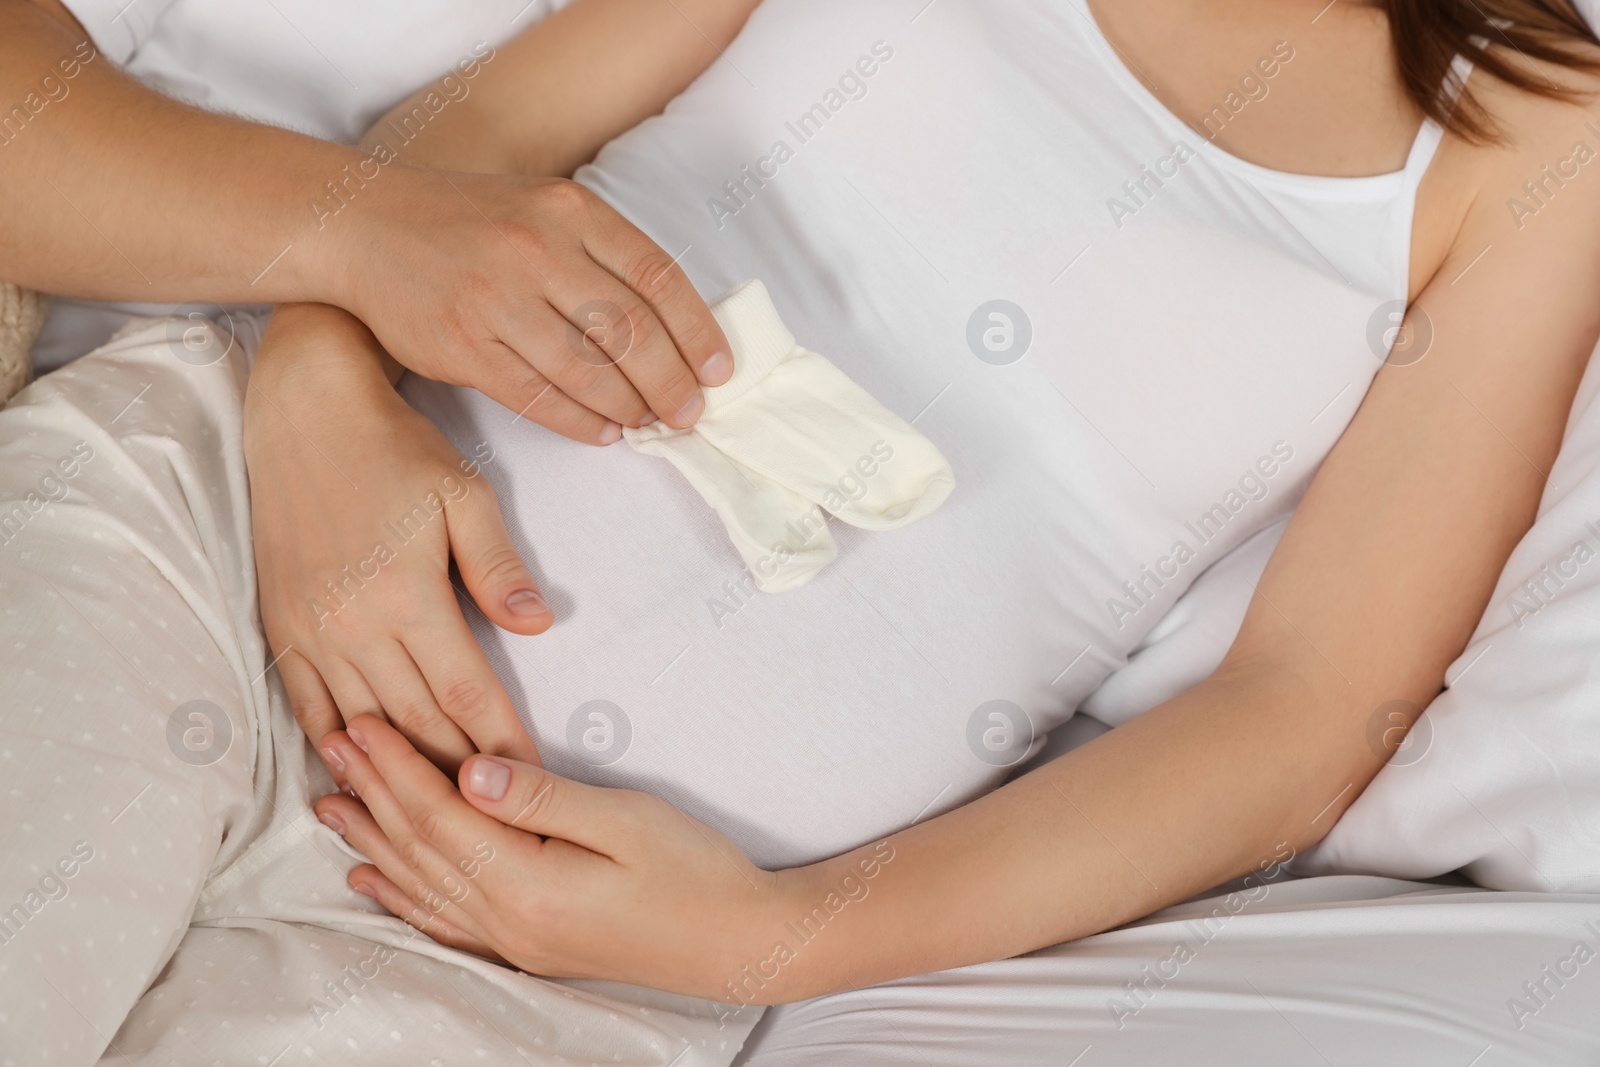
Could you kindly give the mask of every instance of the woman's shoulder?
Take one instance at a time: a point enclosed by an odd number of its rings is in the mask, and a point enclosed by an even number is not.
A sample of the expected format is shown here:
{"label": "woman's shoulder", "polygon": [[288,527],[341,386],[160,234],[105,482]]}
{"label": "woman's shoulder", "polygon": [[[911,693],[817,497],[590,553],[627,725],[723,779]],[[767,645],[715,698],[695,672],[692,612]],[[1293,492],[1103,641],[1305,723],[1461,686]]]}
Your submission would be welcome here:
{"label": "woman's shoulder", "polygon": [[1600,228],[1590,229],[1585,222],[1600,219],[1600,46],[1578,41],[1564,47],[1573,55],[1594,65],[1588,70],[1538,59],[1503,46],[1495,51],[1515,70],[1523,73],[1535,92],[1477,69],[1466,82],[1492,136],[1478,139],[1447,130],[1420,190],[1413,240],[1413,297],[1471,243],[1476,251],[1497,239],[1559,244],[1587,242],[1600,257]]}

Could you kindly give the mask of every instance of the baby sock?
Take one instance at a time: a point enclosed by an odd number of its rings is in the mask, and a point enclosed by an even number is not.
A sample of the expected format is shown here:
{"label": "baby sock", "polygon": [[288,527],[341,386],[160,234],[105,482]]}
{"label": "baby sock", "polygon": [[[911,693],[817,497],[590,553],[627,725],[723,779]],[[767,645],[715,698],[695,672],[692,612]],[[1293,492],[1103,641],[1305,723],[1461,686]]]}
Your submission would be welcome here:
{"label": "baby sock", "polygon": [[674,465],[719,515],[733,544],[763,592],[781,592],[800,587],[837,556],[837,547],[821,510],[784,487],[742,467],[691,430],[670,431],[639,440],[628,438],[637,451],[665,458]]}
{"label": "baby sock", "polygon": [[[870,396],[822,356],[797,346],[760,281],[747,281],[712,303],[711,309],[731,344],[736,371],[728,383],[705,390],[706,410],[690,430],[673,430],[660,423],[623,432],[634,449],[668,458],[722,517],[731,537],[764,591],[779,591],[800,586],[835,557],[836,548],[816,507],[867,530],[889,530],[912,522],[938,507],[955,487],[948,462],[925,437]],[[781,576],[764,576],[751,555],[771,568],[773,556],[786,557]]]}

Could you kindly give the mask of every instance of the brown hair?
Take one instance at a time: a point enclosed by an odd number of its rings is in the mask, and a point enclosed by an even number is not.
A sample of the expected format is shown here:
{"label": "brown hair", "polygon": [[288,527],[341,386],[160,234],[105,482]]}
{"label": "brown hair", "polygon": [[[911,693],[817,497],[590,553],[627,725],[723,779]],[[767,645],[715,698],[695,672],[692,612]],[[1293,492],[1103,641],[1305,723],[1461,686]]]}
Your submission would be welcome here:
{"label": "brown hair", "polygon": [[1573,47],[1582,43],[1600,45],[1600,40],[1569,0],[1380,0],[1387,13],[1399,72],[1407,93],[1429,117],[1453,133],[1477,144],[1501,140],[1500,129],[1468,87],[1453,104],[1445,89],[1452,61],[1459,53],[1472,63],[1476,69],[1513,87],[1543,97],[1575,102],[1585,98],[1583,93],[1555,83],[1509,54],[1507,46],[1523,56],[1583,72],[1600,72],[1600,58]]}

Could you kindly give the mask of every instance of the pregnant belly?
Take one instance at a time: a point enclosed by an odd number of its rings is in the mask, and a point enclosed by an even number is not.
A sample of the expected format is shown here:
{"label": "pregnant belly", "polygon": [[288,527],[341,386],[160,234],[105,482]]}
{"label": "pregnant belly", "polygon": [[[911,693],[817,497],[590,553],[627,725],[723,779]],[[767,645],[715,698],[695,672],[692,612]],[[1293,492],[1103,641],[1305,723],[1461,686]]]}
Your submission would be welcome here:
{"label": "pregnant belly", "polygon": [[837,853],[964,801],[997,783],[1111,668],[1109,655],[1086,655],[1088,615],[1057,579],[1070,544],[1059,515],[1039,511],[1039,502],[1067,497],[1045,484],[1021,485],[1038,466],[1004,450],[987,457],[962,456],[956,495],[932,516],[896,532],[868,533],[834,523],[840,558],[809,585],[780,595],[758,592],[712,512],[667,463],[626,449],[582,447],[521,421],[471,391],[408,378],[404,392],[466,454],[482,457],[515,538],[558,614],[552,630],[533,638],[501,632],[469,608],[475,629],[553,771],[588,782],[649,790],[729,834],[759,864],[784,867]]}

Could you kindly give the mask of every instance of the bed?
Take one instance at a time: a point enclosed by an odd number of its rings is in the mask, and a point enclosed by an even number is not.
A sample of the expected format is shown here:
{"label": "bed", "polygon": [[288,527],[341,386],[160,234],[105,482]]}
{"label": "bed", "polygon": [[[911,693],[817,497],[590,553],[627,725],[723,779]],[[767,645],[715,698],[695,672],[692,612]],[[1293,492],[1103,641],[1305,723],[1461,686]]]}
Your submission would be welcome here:
{"label": "bed", "polygon": [[[849,991],[761,1012],[605,983],[544,981],[435,945],[346,888],[343,874],[360,859],[311,816],[307,802],[332,787],[294,725],[258,628],[239,422],[243,384],[262,320],[237,312],[212,361],[174,358],[175,332],[162,320],[133,321],[105,348],[46,377],[0,414],[0,503],[26,512],[0,548],[0,672],[10,688],[0,724],[8,816],[0,833],[0,1067],[58,1064],[531,1063],[704,1067],[805,1065],[1396,1064],[1449,1067],[1600,1064],[1600,883],[1593,664],[1598,567],[1580,571],[1532,619],[1507,611],[1506,599],[1600,512],[1600,416],[1591,372],[1538,525],[1513,557],[1492,608],[1428,718],[1428,743],[1394,760],[1319,850],[1119,929],[1013,959]],[[972,27],[895,3],[839,6],[836,30],[786,67],[757,46],[799,3],[773,0],[728,56],[662,116],[615,143],[580,178],[638,219],[710,292],[758,264],[773,290],[810,307],[806,335],[826,334],[832,317],[880,330],[844,292],[862,263],[843,254],[820,263],[804,223],[807,188],[851,205],[849,219],[915,271],[918,256],[869,196],[911,216],[941,205],[847,182],[852,158],[888,163],[871,129],[839,124],[745,199],[709,196],[770,146],[760,140],[881,40],[966,49]],[[1139,640],[1041,689],[1052,706],[1033,759],[1048,759],[1202,678],[1225,648],[1281,524],[1266,523],[1201,573]],[[858,798],[894,801],[857,815],[842,782],[831,837],[795,822],[787,836],[729,827],[765,863],[796,862],[946,808],[1002,779],[1004,772],[961,764],[961,786],[926,803],[944,756],[936,752],[906,773],[903,795],[880,782]],[[952,107],[931,112],[972,136],[1004,62],[970,63],[951,80],[909,47],[867,92],[945,91]],[[728,99],[747,125],[700,155],[679,151],[661,178],[661,149]],[[1042,269],[1039,293],[1067,257],[1033,248],[1028,228],[997,235],[994,248]],[[460,436],[478,416],[451,417],[451,399],[412,382],[406,395]],[[675,799],[713,819],[732,800],[671,780]],[[875,394],[909,418],[926,398],[869,380]],[[196,722],[211,729],[200,749],[171,741]],[[509,648],[478,626],[502,663],[538,653]],[[1015,196],[1044,196],[1043,178],[1019,177]]]}

